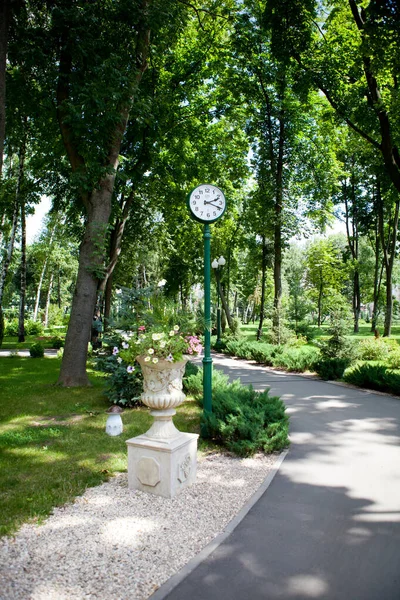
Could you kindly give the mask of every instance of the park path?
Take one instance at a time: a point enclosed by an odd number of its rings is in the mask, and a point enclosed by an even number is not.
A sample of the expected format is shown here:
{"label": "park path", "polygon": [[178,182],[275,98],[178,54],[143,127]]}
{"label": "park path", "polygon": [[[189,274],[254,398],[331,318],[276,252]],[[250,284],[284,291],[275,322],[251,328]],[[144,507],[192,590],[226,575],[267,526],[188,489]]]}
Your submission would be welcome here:
{"label": "park path", "polygon": [[384,395],[265,368],[248,362],[214,355],[214,367],[222,370],[233,379],[238,378],[260,390],[270,387],[271,394],[282,396],[291,420],[290,433],[291,447],[272,483],[230,535],[206,558],[193,569],[182,581],[182,573],[174,579],[179,583],[171,590],[171,582],[156,593],[157,599],[180,600],[273,600],[277,599],[294,600],[400,600],[400,399]]}

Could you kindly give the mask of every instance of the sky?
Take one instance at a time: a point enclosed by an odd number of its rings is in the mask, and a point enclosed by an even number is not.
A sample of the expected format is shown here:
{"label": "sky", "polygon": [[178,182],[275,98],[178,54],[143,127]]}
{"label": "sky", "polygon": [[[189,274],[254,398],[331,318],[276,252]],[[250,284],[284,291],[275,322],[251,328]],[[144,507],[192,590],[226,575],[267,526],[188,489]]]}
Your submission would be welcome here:
{"label": "sky", "polygon": [[26,221],[27,233],[27,243],[29,244],[33,242],[35,237],[39,234],[43,224],[43,220],[47,213],[51,207],[51,201],[49,197],[43,196],[40,203],[36,205],[34,214],[28,216]]}

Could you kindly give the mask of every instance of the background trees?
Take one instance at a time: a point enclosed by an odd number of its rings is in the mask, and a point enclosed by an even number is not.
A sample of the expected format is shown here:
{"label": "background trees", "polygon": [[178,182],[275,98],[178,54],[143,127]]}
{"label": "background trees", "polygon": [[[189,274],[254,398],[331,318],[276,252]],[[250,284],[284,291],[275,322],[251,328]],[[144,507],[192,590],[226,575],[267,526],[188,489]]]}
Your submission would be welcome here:
{"label": "background trees", "polygon": [[[183,306],[193,306],[194,288],[201,282],[202,262],[201,226],[190,220],[184,203],[187,192],[200,182],[211,181],[223,188],[229,202],[225,218],[213,227],[212,253],[227,258],[221,279],[230,313],[258,319],[260,337],[269,318],[277,332],[287,320],[297,329],[306,318],[322,324],[333,297],[344,296],[352,306],[355,332],[366,303],[372,303],[372,328],[385,312],[384,334],[389,336],[396,271],[400,187],[398,94],[396,74],[399,66],[398,9],[392,2],[359,4],[352,0],[329,3],[263,0],[178,2],[168,5],[160,0],[122,0],[106,5],[60,0],[51,4],[40,2],[5,3],[8,12],[0,33],[0,131],[5,147],[0,192],[0,304],[14,311],[18,294],[22,337],[25,314],[47,322],[58,309],[60,321],[70,319],[60,379],[62,385],[86,384],[86,354],[93,314],[97,306],[108,324],[112,319],[116,288],[144,288],[166,278],[165,294]],[[42,236],[24,250],[24,217],[44,193],[52,198],[53,214]],[[342,220],[346,238],[316,239],[296,246],[295,238],[310,238],[334,221],[335,215]]]}

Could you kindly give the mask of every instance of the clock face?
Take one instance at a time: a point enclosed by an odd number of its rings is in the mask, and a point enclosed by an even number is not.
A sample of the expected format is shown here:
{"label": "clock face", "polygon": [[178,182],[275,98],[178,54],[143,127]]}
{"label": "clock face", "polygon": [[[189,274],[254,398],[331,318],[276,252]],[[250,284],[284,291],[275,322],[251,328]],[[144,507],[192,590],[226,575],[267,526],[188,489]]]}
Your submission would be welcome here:
{"label": "clock face", "polygon": [[205,223],[210,223],[215,221],[223,215],[226,207],[226,201],[223,193],[217,186],[206,184],[201,184],[194,189],[188,196],[188,206],[194,218],[199,221]]}

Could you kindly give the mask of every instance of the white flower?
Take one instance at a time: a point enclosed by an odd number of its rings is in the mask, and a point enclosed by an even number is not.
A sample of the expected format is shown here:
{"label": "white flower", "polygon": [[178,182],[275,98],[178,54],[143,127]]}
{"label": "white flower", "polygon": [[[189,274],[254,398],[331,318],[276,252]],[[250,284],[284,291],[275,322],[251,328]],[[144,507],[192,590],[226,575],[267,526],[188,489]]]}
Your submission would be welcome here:
{"label": "white flower", "polygon": [[128,343],[124,341],[123,343],[122,341],[122,346],[124,349],[128,349],[129,347],[129,343]]}
{"label": "white flower", "polygon": [[170,362],[174,362],[172,361],[174,360],[172,354],[169,354],[168,357],[167,356],[165,360]]}
{"label": "white flower", "polygon": [[160,348],[165,348],[166,344],[166,342],[164,341],[160,341]]}
{"label": "white flower", "polygon": [[159,281],[157,285],[159,287],[164,287],[167,282],[165,279],[163,279]]}
{"label": "white flower", "polygon": [[118,356],[117,359],[117,361],[119,364],[122,363],[122,358]]}
{"label": "white flower", "polygon": [[146,356],[144,359],[145,362],[149,362],[151,360],[150,356]]}
{"label": "white flower", "polygon": [[152,360],[152,361],[154,364],[158,363],[159,359],[156,357],[155,356]]}
{"label": "white flower", "polygon": [[148,354],[150,354],[150,355],[154,354],[154,350],[153,348],[149,348],[148,350]]}
{"label": "white flower", "polygon": [[119,352],[119,351],[118,347],[114,347],[113,350],[113,355],[117,355]]}
{"label": "white flower", "polygon": [[153,341],[157,341],[161,339],[162,335],[163,334],[157,333],[153,333],[152,335],[152,339]]}
{"label": "white flower", "polygon": [[130,373],[132,373],[134,369],[133,366],[129,365],[127,368],[127,372]]}
{"label": "white flower", "polygon": [[169,333],[170,338],[171,337],[175,335],[175,331],[173,330],[172,329]]}
{"label": "white flower", "polygon": [[174,329],[175,332],[179,331],[179,326],[177,325],[175,325],[173,329]]}

